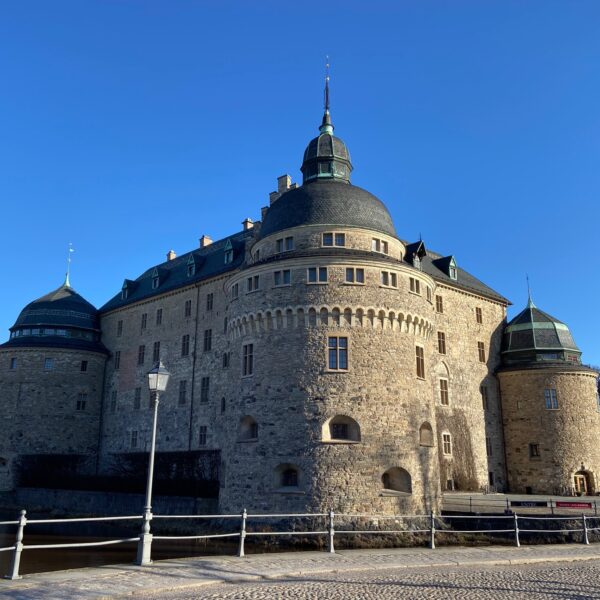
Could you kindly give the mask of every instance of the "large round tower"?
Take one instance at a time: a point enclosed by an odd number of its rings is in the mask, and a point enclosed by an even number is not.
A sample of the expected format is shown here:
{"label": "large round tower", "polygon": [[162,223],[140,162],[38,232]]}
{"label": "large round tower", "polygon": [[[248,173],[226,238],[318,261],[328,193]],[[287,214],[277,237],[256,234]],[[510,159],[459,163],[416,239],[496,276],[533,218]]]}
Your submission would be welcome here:
{"label": "large round tower", "polygon": [[600,490],[600,444],[600,417],[597,388],[597,372],[581,364],[581,355],[566,325],[538,308],[529,300],[527,307],[506,326],[503,337],[502,366],[498,372],[501,391],[509,491],[521,493],[558,494],[574,492],[592,494]]}
{"label": "large round tower", "polygon": [[[0,385],[2,392],[3,434],[0,438],[0,491],[14,488],[19,460],[34,463],[43,468],[39,455],[72,455],[63,461],[80,470],[93,468],[94,456],[97,452],[104,368],[107,352],[101,343],[97,311],[93,306],[71,288],[67,281],[61,287],[27,305],[22,311],[10,331],[10,339],[0,346]],[[75,456],[82,456],[76,466]]]}

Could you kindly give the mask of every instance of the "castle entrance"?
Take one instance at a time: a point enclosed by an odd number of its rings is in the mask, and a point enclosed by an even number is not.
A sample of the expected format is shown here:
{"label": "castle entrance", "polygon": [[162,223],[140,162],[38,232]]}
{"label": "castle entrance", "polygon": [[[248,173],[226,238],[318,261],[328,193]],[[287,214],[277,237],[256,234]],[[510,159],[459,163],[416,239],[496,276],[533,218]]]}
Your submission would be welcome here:
{"label": "castle entrance", "polygon": [[578,471],[574,476],[574,489],[577,494],[587,495],[592,492],[591,486],[591,482],[590,477],[588,472],[584,471]]}

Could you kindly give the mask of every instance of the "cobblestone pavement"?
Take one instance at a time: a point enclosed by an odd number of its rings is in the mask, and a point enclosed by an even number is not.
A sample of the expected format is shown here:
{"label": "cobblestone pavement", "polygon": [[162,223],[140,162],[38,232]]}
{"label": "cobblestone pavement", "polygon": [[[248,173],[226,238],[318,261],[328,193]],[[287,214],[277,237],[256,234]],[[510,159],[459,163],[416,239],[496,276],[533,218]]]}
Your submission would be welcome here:
{"label": "cobblestone pavement", "polygon": [[206,588],[145,596],[156,599],[249,600],[283,599],[309,600],[326,598],[330,600],[443,599],[463,598],[505,600],[531,600],[546,599],[559,600],[600,599],[600,561],[589,561],[585,563],[562,563],[512,566],[468,567],[436,567],[429,569],[397,569],[289,577],[277,581],[219,584]]}

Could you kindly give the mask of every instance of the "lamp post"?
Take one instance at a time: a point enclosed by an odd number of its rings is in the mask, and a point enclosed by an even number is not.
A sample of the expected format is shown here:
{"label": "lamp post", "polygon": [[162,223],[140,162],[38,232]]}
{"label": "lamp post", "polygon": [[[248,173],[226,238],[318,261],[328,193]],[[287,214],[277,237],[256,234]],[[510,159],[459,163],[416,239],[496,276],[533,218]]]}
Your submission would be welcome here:
{"label": "lamp post", "polygon": [[150,532],[150,522],[152,518],[152,508],[151,510],[153,480],[157,425],[157,418],[160,393],[165,391],[169,380],[170,374],[160,360],[148,373],[148,384],[150,392],[154,399],[153,408],[153,422],[146,491],[142,530],[139,541],[136,561],[138,565],[147,565],[151,563],[151,551],[152,535]]}

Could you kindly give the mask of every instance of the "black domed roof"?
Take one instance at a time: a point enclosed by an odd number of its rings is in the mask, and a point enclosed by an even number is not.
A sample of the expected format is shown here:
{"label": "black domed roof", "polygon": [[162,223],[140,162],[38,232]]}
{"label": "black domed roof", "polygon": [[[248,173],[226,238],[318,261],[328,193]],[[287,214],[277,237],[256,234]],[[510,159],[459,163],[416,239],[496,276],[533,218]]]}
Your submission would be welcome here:
{"label": "black domed roof", "polygon": [[294,227],[306,225],[322,225],[346,227],[360,227],[396,237],[396,232],[390,215],[384,204],[375,196],[362,188],[334,179],[313,180],[285,193],[269,207],[263,220],[260,232],[261,237],[265,237],[273,233]]}

